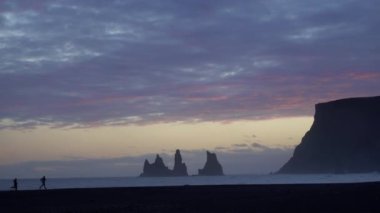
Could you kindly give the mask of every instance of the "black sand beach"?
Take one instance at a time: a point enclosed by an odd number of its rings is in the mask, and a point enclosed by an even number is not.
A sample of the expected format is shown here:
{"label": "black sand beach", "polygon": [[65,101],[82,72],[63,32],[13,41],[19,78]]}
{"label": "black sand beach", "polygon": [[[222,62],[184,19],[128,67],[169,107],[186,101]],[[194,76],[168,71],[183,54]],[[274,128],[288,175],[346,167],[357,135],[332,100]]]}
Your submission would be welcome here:
{"label": "black sand beach", "polygon": [[0,192],[0,212],[178,212],[298,212],[380,212],[380,181],[371,183],[333,184],[263,185],[237,185],[203,186],[155,187],[119,188],[73,189],[38,191]]}

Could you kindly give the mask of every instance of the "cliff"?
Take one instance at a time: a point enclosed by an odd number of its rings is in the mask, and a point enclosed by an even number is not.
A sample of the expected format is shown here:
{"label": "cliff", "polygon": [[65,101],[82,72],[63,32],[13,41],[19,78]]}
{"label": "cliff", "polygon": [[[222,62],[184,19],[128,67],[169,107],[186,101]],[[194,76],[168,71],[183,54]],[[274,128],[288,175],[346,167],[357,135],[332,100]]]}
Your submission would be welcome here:
{"label": "cliff", "polygon": [[218,162],[217,157],[215,153],[210,153],[208,150],[207,153],[207,159],[204,168],[198,170],[199,175],[208,176],[213,176],[224,175],[223,173],[223,169],[220,163]]}
{"label": "cliff", "polygon": [[146,159],[144,163],[143,172],[140,176],[143,177],[159,177],[180,176],[188,176],[186,164],[182,162],[182,158],[179,150],[176,150],[175,157],[175,162],[173,170],[171,170],[166,166],[165,165],[161,157],[157,154],[156,158],[154,163],[150,164],[148,160]]}
{"label": "cliff", "polygon": [[376,97],[344,99],[325,103],[317,104],[313,123],[310,130],[306,133],[301,142],[295,149],[294,153],[290,160],[279,170],[279,173],[352,173],[380,171],[380,96]]}

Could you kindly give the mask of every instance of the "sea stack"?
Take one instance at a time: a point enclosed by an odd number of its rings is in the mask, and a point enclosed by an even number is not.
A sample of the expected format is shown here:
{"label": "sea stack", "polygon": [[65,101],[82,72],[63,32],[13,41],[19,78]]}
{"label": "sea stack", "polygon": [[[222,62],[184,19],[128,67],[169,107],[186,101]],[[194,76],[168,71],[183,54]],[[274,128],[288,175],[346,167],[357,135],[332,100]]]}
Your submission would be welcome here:
{"label": "sea stack", "polygon": [[224,175],[223,173],[223,169],[220,163],[218,162],[217,157],[215,153],[210,153],[208,150],[207,153],[207,159],[204,168],[198,170],[199,175],[204,176],[217,176]]}
{"label": "sea stack", "polygon": [[175,159],[174,167],[172,172],[173,176],[188,176],[187,168],[185,163],[182,162],[182,158],[181,155],[180,150],[177,149],[175,155]]}
{"label": "sea stack", "polygon": [[310,130],[306,133],[301,142],[295,149],[294,153],[290,160],[279,170],[279,173],[356,173],[380,171],[380,96],[375,97],[342,99],[330,102],[317,104],[313,123]]}
{"label": "sea stack", "polygon": [[144,163],[143,172],[140,176],[143,177],[158,177],[171,176],[171,170],[166,166],[165,165],[162,158],[157,154],[156,157],[155,162],[151,164],[150,164],[148,160],[146,159]]}
{"label": "sea stack", "polygon": [[143,177],[160,177],[181,176],[188,176],[187,168],[185,163],[182,162],[182,158],[179,150],[176,150],[176,152],[174,158],[175,161],[173,170],[171,170],[166,166],[165,165],[162,158],[157,154],[156,158],[154,163],[150,164],[148,160],[146,159],[144,163],[143,172],[140,176]]}

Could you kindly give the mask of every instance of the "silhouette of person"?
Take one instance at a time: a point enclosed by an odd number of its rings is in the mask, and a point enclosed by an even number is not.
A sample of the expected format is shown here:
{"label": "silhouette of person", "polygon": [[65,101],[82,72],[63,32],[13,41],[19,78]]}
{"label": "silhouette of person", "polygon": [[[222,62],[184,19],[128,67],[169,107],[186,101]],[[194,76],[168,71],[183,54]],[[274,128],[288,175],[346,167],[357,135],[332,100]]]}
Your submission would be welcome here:
{"label": "silhouette of person", "polygon": [[46,185],[46,177],[44,176],[40,179],[41,183],[41,186],[39,187],[40,191],[43,187],[46,191],[47,190]]}
{"label": "silhouette of person", "polygon": [[14,178],[13,181],[13,186],[11,188],[15,190],[13,191],[17,191],[18,189],[18,182],[17,178]]}

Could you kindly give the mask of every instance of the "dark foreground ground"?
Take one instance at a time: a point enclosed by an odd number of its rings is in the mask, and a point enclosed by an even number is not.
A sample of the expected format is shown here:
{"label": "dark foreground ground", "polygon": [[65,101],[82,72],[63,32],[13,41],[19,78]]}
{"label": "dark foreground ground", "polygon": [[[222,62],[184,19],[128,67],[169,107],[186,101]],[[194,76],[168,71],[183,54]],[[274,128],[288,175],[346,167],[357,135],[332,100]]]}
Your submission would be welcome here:
{"label": "dark foreground ground", "polygon": [[195,186],[161,187],[117,188],[87,189],[74,189],[37,191],[0,192],[0,212],[174,212],[178,213],[187,212],[310,212],[380,212],[380,182],[374,183],[336,184],[269,185],[244,185],[222,186]]}

